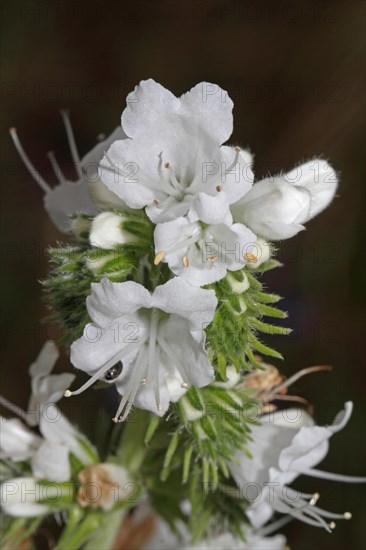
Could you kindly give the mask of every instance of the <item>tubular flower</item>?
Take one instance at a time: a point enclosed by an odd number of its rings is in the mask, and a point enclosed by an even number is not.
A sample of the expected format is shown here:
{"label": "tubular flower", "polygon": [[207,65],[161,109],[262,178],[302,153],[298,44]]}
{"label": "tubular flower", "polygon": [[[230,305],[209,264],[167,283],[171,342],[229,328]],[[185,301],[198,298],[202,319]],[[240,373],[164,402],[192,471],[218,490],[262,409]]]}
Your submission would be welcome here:
{"label": "tubular flower", "polygon": [[[290,409],[263,416],[261,420],[262,424],[252,428],[253,443],[247,447],[254,457],[250,458],[241,451],[236,452],[236,460],[229,464],[229,468],[240,489],[250,485],[258,485],[258,490],[247,512],[249,518],[254,527],[258,528],[265,524],[275,511],[289,515],[311,525],[324,528],[329,531],[335,527],[333,519],[351,519],[351,513],[338,514],[332,513],[315,506],[320,494],[305,494],[288,487],[300,474],[314,477],[347,482],[365,482],[366,478],[346,476],[321,471],[313,468],[327,455],[330,437],[345,427],[352,413],[352,402],[346,402],[344,410],[338,414],[333,424],[323,427],[315,425],[311,416],[301,409]],[[327,524],[326,519],[333,520]]]}
{"label": "tubular flower", "polygon": [[232,134],[233,123],[232,112],[233,103],[225,91],[213,84],[202,82],[178,98],[150,78],[140,83],[127,97],[127,106],[122,115],[122,127],[129,139],[120,140],[113,143],[100,164],[100,176],[105,185],[132,208],[146,208],[146,213],[154,223],[166,222],[185,215],[193,207],[200,209],[202,202],[216,203],[215,210],[218,217],[216,223],[220,223],[227,216],[230,204],[237,201],[250,189],[253,179],[250,154],[237,147],[221,146]]}
{"label": "tubular flower", "polygon": [[44,206],[53,223],[62,232],[67,234],[70,230],[70,216],[78,212],[83,212],[89,214],[96,214],[100,208],[126,208],[125,204],[114,194],[105,187],[98,177],[98,166],[104,151],[116,140],[126,137],[120,128],[116,128],[110,136],[99,143],[88,153],[80,159],[69,116],[67,111],[62,111],[61,113],[65,127],[72,157],[78,179],[74,181],[68,180],[63,173],[52,151],[47,154],[59,184],[52,188],[35,168],[25,151],[19,139],[15,128],[10,128],[10,135],[21,159],[33,178],[44,192]]}
{"label": "tubular flower", "polygon": [[227,270],[234,271],[241,269],[257,257],[251,253],[256,250],[256,237],[253,232],[243,225],[238,223],[233,224],[230,215],[225,223],[208,225],[201,222],[194,215],[190,214],[186,217],[181,217],[169,222],[157,224],[154,235],[156,252],[155,263],[160,263],[161,260],[166,261],[173,272],[186,280],[194,286],[200,286],[212,283],[225,277]]}
{"label": "tubular flower", "polygon": [[214,380],[214,372],[204,349],[205,335],[203,328],[213,319],[217,302],[214,292],[193,287],[178,277],[156,288],[152,294],[141,285],[134,282],[114,283],[106,279],[92,285],[92,293],[87,299],[87,309],[93,322],[85,326],[83,336],[73,343],[71,349],[71,360],[74,366],[88,373],[92,377],[76,392],[66,391],[65,395],[79,394],[98,380],[115,383],[118,390],[123,396],[114,420],[118,421],[126,418],[133,404],[161,415],[165,413],[171,400],[177,400],[191,384],[201,388]]}

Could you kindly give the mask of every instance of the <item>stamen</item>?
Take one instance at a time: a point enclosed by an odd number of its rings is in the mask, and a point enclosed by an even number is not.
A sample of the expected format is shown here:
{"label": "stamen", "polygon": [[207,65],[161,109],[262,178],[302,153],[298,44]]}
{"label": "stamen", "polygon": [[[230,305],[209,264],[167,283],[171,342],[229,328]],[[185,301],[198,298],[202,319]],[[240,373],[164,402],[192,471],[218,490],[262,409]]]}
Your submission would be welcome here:
{"label": "stamen", "polygon": [[28,417],[27,413],[23,409],[4,398],[4,397],[0,396],[0,404],[13,413],[14,413],[20,417],[20,418],[26,422]]}
{"label": "stamen", "polygon": [[294,383],[296,381],[302,377],[306,375],[315,372],[326,371],[330,371],[334,368],[330,366],[326,366],[322,365],[323,366],[315,366],[306,368],[301,370],[286,380],[281,384],[273,389],[273,392],[277,393],[283,389]]}
{"label": "stamen", "polygon": [[17,133],[16,128],[12,127],[9,131],[11,137],[13,141],[15,147],[23,163],[26,167],[32,177],[45,193],[48,193],[52,190],[48,184],[35,168],[26,153],[18,137]]}
{"label": "stamen", "polygon": [[184,267],[188,267],[189,265],[189,260],[188,256],[184,256],[183,259],[183,263]]}
{"label": "stamen", "polygon": [[180,192],[184,191],[179,181],[177,180],[175,172],[172,166],[169,162],[168,162],[164,164],[164,168],[169,169],[170,182],[173,188]]}
{"label": "stamen", "polygon": [[314,493],[314,494],[311,499],[309,503],[311,506],[315,506],[315,505],[319,499],[320,498],[320,494],[318,493]]}
{"label": "stamen", "polygon": [[159,265],[166,255],[166,253],[165,251],[161,251],[157,253],[154,259],[154,265]]}
{"label": "stamen", "polygon": [[159,313],[157,309],[153,309],[151,315],[150,329],[149,334],[149,338],[148,375],[148,379],[153,382],[155,399],[156,403],[157,409],[160,410],[160,399],[159,376],[159,357],[158,359],[159,350],[156,345],[157,341],[157,331],[159,319]]}
{"label": "stamen", "polygon": [[[131,349],[135,348],[135,344],[130,344],[113,356],[107,363],[97,370],[95,374],[86,382],[78,389],[74,391],[70,391],[69,389],[64,392],[64,397],[69,397],[73,395],[79,395],[91,386],[98,380],[114,365],[119,361],[122,361],[122,358],[129,353],[130,353]],[[139,345],[143,345],[147,338],[144,339]]]}
{"label": "stamen", "polygon": [[245,253],[243,256],[244,259],[251,263],[253,263],[257,262],[257,258],[254,254],[250,253]]}
{"label": "stamen", "polygon": [[304,475],[307,475],[318,478],[341,482],[352,483],[366,483],[366,477],[356,476],[350,476],[338,474],[322,471],[315,469],[309,469],[307,470],[303,470],[300,472]]}
{"label": "stamen", "polygon": [[241,151],[240,147],[236,146],[235,148],[234,146],[235,154],[234,159],[231,165],[227,168],[226,168],[225,172],[229,172],[234,168],[238,161],[240,152]]}
{"label": "stamen", "polygon": [[190,381],[190,377],[186,370],[186,369],[183,363],[181,363],[177,356],[174,353],[163,337],[158,337],[158,342],[161,347],[166,354],[172,362],[172,363],[177,369],[180,375],[183,380],[186,379],[189,383]]}
{"label": "stamen", "polygon": [[60,184],[62,184],[66,182],[67,181],[58,163],[54,153],[53,151],[48,151],[47,156],[51,164],[53,170]]}
{"label": "stamen", "polygon": [[129,381],[125,392],[121,400],[115,416],[112,420],[116,423],[124,421],[128,415],[131,409],[135,399],[138,390],[140,386],[141,375],[145,371],[146,367],[147,359],[146,349],[143,344],[140,348],[138,356],[136,361],[134,365],[134,370]]}
{"label": "stamen", "polygon": [[79,154],[77,148],[75,139],[70,119],[68,110],[61,110],[61,114],[66,131],[67,136],[70,150],[76,170],[80,179],[83,177],[82,169]]}

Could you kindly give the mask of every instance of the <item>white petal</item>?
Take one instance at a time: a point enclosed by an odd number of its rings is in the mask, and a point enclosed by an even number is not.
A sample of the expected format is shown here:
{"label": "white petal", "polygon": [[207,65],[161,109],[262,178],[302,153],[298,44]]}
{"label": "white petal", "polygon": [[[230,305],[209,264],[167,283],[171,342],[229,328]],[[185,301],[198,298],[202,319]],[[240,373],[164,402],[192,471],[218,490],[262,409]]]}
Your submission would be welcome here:
{"label": "white petal", "polygon": [[168,90],[151,79],[140,82],[128,96],[126,100],[127,106],[122,114],[122,127],[128,136],[132,138],[159,123],[161,119],[167,116],[167,113],[175,112],[179,106],[179,100]]}
{"label": "white petal", "polygon": [[78,212],[90,214],[94,214],[98,212],[98,208],[93,202],[90,196],[86,179],[83,179],[76,182],[65,181],[65,182],[56,186],[44,195],[44,206],[52,221],[60,231],[66,233],[70,232],[70,216]]}
{"label": "white petal", "polygon": [[44,345],[35,362],[30,366],[29,371],[30,376],[33,378],[50,374],[56,362],[59,357],[59,353],[55,343],[51,341],[47,341]]}
{"label": "white petal", "polygon": [[97,174],[98,170],[98,166],[100,162],[104,155],[104,152],[116,141],[124,139],[127,137],[119,125],[107,138],[97,143],[81,160],[81,165],[84,171],[88,176],[92,176],[92,174]]}
{"label": "white petal", "polygon": [[230,214],[228,198],[225,192],[222,191],[213,196],[202,192],[197,194],[190,211],[196,219],[208,224],[216,224],[225,222]]}
{"label": "white petal", "polygon": [[348,402],[345,406],[345,410],[337,417],[333,425],[325,427],[316,426],[304,427],[296,434],[290,446],[284,449],[281,454],[279,462],[279,467],[284,471],[291,471],[300,472],[311,468],[320,462],[326,455],[328,451],[328,441],[333,434],[342,429],[347,424],[352,412],[352,403]]}
{"label": "white petal", "polygon": [[[35,517],[40,515],[44,515],[50,512],[50,509],[46,504],[37,504],[36,499],[40,500],[44,496],[42,489],[33,477],[19,477],[2,483],[0,487],[1,499],[1,507],[6,514],[17,517]],[[54,488],[47,486],[47,495],[52,499],[52,493],[56,492],[58,488]]]}
{"label": "white petal", "polygon": [[161,333],[161,335],[168,344],[173,353],[164,359],[169,367],[171,372],[175,372],[179,365],[183,365],[187,378],[184,382],[197,387],[203,387],[211,383],[214,379],[214,371],[205,350],[205,334],[203,331],[204,325],[198,331],[189,333],[189,322],[175,315],[171,315],[168,320],[159,327],[158,340]]}
{"label": "white petal", "polygon": [[32,459],[32,471],[34,476],[40,479],[46,479],[51,481],[60,482],[68,481],[71,476],[71,470],[69,460],[69,450],[66,445],[45,441],[39,448]]}
{"label": "white petal", "polygon": [[256,183],[250,191],[239,201],[231,207],[234,220],[247,224],[255,233],[264,238],[270,240],[277,240],[290,237],[296,234],[303,229],[302,223],[308,220],[309,216],[311,201],[310,194],[305,188],[296,187],[285,181],[285,178],[279,176],[273,179],[266,179]]}
{"label": "white petal", "polygon": [[[140,342],[146,337],[146,328],[142,319],[136,316],[127,316],[115,321],[110,327],[102,328],[97,325],[89,324],[84,328],[83,336],[74,342],[71,347],[71,361],[74,366],[90,375],[94,375],[97,371],[115,357],[117,364],[119,357],[127,348],[131,348],[128,355],[132,354],[134,357],[138,352]],[[128,358],[124,356],[122,361],[125,369],[125,364]],[[102,372],[100,377],[103,378]]]}
{"label": "white petal", "polygon": [[173,278],[163,285],[158,286],[153,293],[152,298],[152,306],[169,313],[173,313],[189,321],[189,330],[202,331],[208,323],[210,323],[214,316],[217,303],[217,299],[213,290],[206,290],[193,287],[180,278]]}
{"label": "white petal", "polygon": [[106,210],[114,209],[118,209],[122,210],[129,211],[130,209],[125,202],[121,199],[104,184],[99,177],[98,172],[93,176],[95,177],[88,179],[89,193],[96,205],[100,208]]}
{"label": "white petal", "polygon": [[201,82],[180,97],[181,109],[182,115],[188,118],[196,119],[206,134],[213,138],[216,143],[221,144],[228,140],[231,135],[233,128],[233,117],[232,115],[233,103],[225,90],[221,89],[218,85],[206,82]]}
{"label": "white petal", "polygon": [[234,164],[237,154],[236,148],[231,146],[221,146],[220,151],[221,177],[220,184],[223,190],[227,194],[230,204],[235,203],[248,193],[252,187],[254,180],[254,175],[251,168],[252,158],[249,152],[240,150],[237,160]]}
{"label": "white petal", "polygon": [[325,209],[333,199],[338,185],[338,179],[335,170],[325,161],[321,159],[314,159],[301,165],[289,172],[284,176],[287,181],[298,187],[306,188],[309,192],[311,196],[311,204],[308,219],[311,219]]}
{"label": "white petal", "polygon": [[43,407],[49,403],[57,403],[64,395],[65,390],[69,388],[75,378],[75,375],[70,373],[63,373],[59,375],[51,375],[43,377],[37,377],[32,380],[32,393],[28,403],[27,414],[27,423],[31,426],[36,426],[39,422]]}
{"label": "white petal", "polygon": [[126,314],[131,314],[143,307],[147,308],[151,307],[151,296],[148,290],[136,282],[130,281],[119,283],[115,283],[104,277],[100,283],[92,283],[92,291],[86,302],[89,314],[95,323],[102,327],[106,327],[113,323],[114,320]]}
{"label": "white petal", "polygon": [[1,458],[9,458],[15,462],[26,460],[32,457],[42,442],[42,439],[26,427],[20,420],[15,418],[11,419],[6,419],[0,416],[0,454]]}

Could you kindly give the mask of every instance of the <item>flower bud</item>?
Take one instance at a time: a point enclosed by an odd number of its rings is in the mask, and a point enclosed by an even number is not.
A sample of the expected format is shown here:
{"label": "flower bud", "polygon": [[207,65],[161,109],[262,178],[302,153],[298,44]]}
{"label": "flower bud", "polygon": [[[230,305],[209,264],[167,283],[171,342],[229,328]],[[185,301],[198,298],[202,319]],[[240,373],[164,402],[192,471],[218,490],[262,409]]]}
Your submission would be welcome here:
{"label": "flower bud", "polygon": [[103,212],[95,217],[92,223],[89,238],[91,245],[95,247],[106,249],[113,249],[116,245],[136,242],[138,240],[136,236],[122,229],[121,224],[127,219],[122,215],[120,215],[113,212]]}

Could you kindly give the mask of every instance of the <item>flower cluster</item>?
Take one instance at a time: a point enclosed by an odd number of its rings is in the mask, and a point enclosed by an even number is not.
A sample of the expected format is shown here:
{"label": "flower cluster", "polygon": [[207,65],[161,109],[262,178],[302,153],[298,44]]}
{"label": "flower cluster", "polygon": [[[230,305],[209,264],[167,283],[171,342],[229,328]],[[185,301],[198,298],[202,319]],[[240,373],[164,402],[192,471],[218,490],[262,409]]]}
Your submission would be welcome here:
{"label": "flower cluster", "polygon": [[[315,469],[328,452],[328,439],[347,424],[353,408],[349,401],[331,426],[317,426],[305,399],[285,395],[295,378],[327,367],[306,368],[287,380],[257,354],[282,358],[278,352],[262,342],[261,334],[287,334],[290,330],[271,321],[287,317],[275,304],[281,297],[267,292],[257,276],[279,265],[274,256],[274,242],[290,238],[305,229],[305,224],[329,205],[337,191],[337,174],[325,159],[315,158],[288,171],[255,182],[253,158],[248,150],[227,143],[233,131],[233,103],[224,89],[203,81],[178,98],[151,79],[140,83],[128,96],[120,126],[109,137],[101,136],[95,149],[80,159],[68,113],[62,114],[77,177],[75,182],[66,179],[52,151],[48,156],[58,181],[53,189],[35,169],[13,128],[9,131],[20,157],[44,193],[44,206],[56,227],[74,241],[51,249],[52,273],[43,283],[54,318],[67,329],[62,342],[69,344],[71,365],[88,376],[78,389],[71,389],[76,374],[50,374],[59,354],[54,343],[48,341],[30,370],[32,394],[26,411],[0,397],[0,403],[19,418],[3,419],[0,444],[2,505],[7,516],[25,520],[6,526],[6,540],[14,545],[14,534],[32,534],[39,525],[28,520],[62,512],[65,525],[57,547],[79,548],[88,542],[89,547],[117,547],[123,531],[152,521],[155,525],[143,542],[146,548],[265,548],[281,550],[286,542],[282,535],[269,536],[293,518],[332,531],[335,519],[350,519],[351,513],[331,513],[317,506],[319,495],[302,493],[289,486],[300,475],[351,482],[366,481]],[[93,446],[54,404],[63,397],[77,396],[92,385],[105,388],[110,406],[120,396],[113,422],[97,419],[101,440]],[[32,497],[23,499],[22,486],[32,489]],[[251,486],[259,490],[253,497],[248,491]]]}

